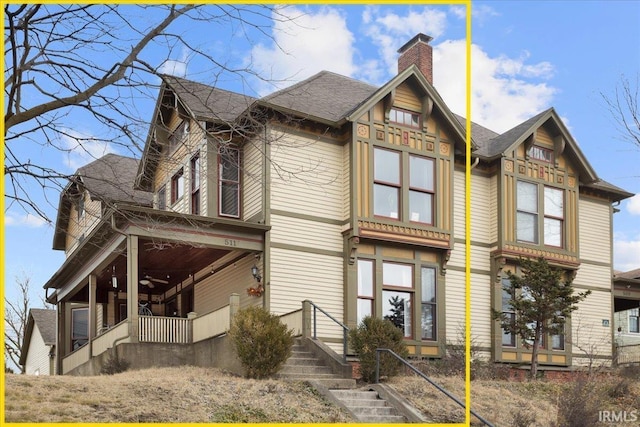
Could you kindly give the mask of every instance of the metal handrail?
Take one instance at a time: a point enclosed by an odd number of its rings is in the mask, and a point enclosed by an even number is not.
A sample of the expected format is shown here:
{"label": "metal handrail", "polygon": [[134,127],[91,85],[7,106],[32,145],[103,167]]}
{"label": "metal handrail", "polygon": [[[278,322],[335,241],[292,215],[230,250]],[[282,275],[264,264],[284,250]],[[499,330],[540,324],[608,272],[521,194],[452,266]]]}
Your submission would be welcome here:
{"label": "metal handrail", "polygon": [[[390,353],[397,359],[436,388],[454,401],[465,410],[466,408],[465,404],[453,395],[430,379],[423,373],[417,369],[408,362],[406,360],[390,349],[382,348],[376,348],[376,359],[375,384],[379,383],[380,354],[383,351]],[[486,425],[491,427],[495,427],[490,422],[486,420],[470,408],[470,413]]]}
{"label": "metal handrail", "polygon": [[337,324],[342,327],[343,331],[343,361],[346,362],[347,354],[347,348],[348,336],[349,328],[344,324],[336,319],[331,315],[311,301],[307,299],[307,301],[313,308],[313,340],[317,339],[317,319],[316,310],[318,310],[325,315],[330,319]]}

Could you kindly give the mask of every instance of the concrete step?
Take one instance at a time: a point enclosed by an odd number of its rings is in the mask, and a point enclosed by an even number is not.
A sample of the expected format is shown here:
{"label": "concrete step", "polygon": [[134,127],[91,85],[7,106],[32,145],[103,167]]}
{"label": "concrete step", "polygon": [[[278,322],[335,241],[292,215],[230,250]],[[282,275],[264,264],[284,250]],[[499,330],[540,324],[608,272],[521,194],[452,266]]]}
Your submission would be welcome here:
{"label": "concrete step", "polygon": [[329,392],[344,405],[359,422],[376,423],[402,423],[406,422],[405,417],[398,414],[395,408],[391,406],[383,399],[381,399],[376,391],[368,390],[332,390]]}
{"label": "concrete step", "polygon": [[316,380],[317,379],[340,379],[337,375],[330,373],[318,373],[314,374],[306,373],[283,373],[282,370],[275,374],[275,378],[289,379],[299,381],[307,380],[312,379]]}
{"label": "concrete step", "polygon": [[356,379],[334,378],[317,378],[313,380],[321,385],[327,389],[333,390],[352,389],[356,387]]}
{"label": "concrete step", "polygon": [[316,365],[299,365],[293,364],[293,365],[286,363],[283,367],[279,372],[281,374],[306,374],[309,376],[313,376],[317,374],[333,374],[331,370],[327,366],[315,364]]}

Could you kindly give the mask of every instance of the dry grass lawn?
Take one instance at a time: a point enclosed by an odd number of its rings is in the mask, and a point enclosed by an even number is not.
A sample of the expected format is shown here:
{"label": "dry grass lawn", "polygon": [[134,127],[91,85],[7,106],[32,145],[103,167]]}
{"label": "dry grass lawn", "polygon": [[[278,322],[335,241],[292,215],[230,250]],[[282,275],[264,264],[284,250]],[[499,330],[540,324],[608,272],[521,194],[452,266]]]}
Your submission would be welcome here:
{"label": "dry grass lawn", "polygon": [[[341,410],[329,404],[306,384],[272,380],[247,380],[213,369],[183,367],[130,371],[112,376],[80,377],[6,375],[5,417],[7,422],[208,422],[340,423],[352,422],[351,418]],[[622,374],[599,375],[596,379],[576,388],[576,382],[546,381],[473,380],[472,385],[473,409],[497,426],[538,426],[542,427],[569,426],[571,419],[594,420],[582,425],[597,426],[597,410],[637,410],[640,417],[640,386],[637,375]],[[423,380],[413,376],[398,376],[387,382],[395,388],[434,423],[464,422],[464,411]],[[464,380],[454,376],[434,376],[435,381],[460,398],[464,399]],[[565,414],[571,418],[562,419],[558,414]]]}

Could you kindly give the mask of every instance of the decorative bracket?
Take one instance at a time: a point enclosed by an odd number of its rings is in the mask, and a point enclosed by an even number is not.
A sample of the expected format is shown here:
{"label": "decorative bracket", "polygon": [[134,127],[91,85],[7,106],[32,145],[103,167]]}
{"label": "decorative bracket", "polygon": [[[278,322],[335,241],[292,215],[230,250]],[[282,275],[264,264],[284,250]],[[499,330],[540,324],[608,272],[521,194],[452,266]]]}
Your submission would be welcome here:
{"label": "decorative bracket", "polygon": [[358,244],[359,244],[359,237],[357,236],[353,236],[347,240],[347,251],[349,255],[349,257],[348,261],[349,265],[353,265],[355,262]]}
{"label": "decorative bracket", "polygon": [[441,258],[440,275],[445,276],[446,274],[448,260],[449,262],[451,255],[451,250],[449,249],[450,250],[446,250]]}
{"label": "decorative bracket", "polygon": [[423,99],[422,105],[423,115],[423,120],[422,125],[423,129],[426,129],[428,119],[432,112],[434,103],[432,98],[428,96],[424,96]]}
{"label": "decorative bracket", "polygon": [[536,141],[536,135],[537,131],[534,130],[530,137],[526,139],[524,144],[525,154],[525,159],[528,160],[530,159],[529,153],[532,146],[535,145]]}

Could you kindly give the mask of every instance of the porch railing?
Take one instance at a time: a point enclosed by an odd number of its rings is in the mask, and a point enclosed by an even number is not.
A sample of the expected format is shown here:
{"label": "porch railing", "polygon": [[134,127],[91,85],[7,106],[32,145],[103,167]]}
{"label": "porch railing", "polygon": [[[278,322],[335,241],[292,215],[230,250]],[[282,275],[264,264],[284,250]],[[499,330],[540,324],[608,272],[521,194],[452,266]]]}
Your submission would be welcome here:
{"label": "porch railing", "polygon": [[90,357],[89,344],[86,344],[73,352],[67,356],[62,360],[62,369],[64,375],[79,366],[88,361]]}
{"label": "porch railing", "polygon": [[616,352],[617,364],[622,365],[640,363],[640,344],[631,344],[633,345],[621,346],[617,347]]}
{"label": "porch railing", "polygon": [[116,340],[121,340],[129,335],[128,324],[126,320],[125,320],[95,338],[91,343],[93,356],[96,356],[106,351],[111,348]]}
{"label": "porch railing", "polygon": [[139,336],[138,338],[140,342],[158,343],[187,344],[191,342],[191,319],[174,317],[154,316],[139,315]]}
{"label": "porch railing", "polygon": [[230,327],[231,317],[231,309],[229,304],[217,310],[198,317],[192,320],[193,342],[198,342],[224,333],[228,331]]}
{"label": "porch railing", "polygon": [[288,330],[293,330],[294,336],[302,336],[302,326],[303,310],[299,309],[282,315],[280,316],[280,320],[286,325]]}

